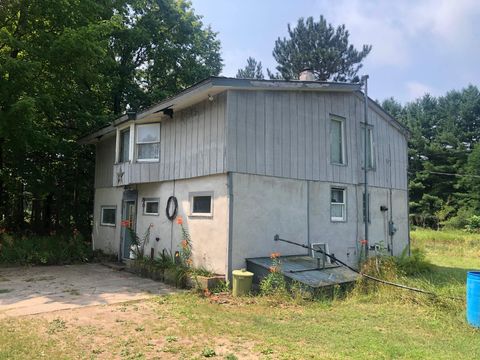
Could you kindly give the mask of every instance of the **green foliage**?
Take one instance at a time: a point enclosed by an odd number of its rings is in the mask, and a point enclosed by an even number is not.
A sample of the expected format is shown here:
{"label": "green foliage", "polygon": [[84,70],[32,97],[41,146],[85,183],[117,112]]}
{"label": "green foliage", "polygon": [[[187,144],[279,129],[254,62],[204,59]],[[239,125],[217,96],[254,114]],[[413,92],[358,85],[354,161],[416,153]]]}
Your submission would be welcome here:
{"label": "green foliage", "polygon": [[465,231],[466,230],[469,232],[479,232],[480,230],[480,216],[476,215],[472,215],[471,217],[467,219],[467,223],[465,227]]}
{"label": "green foliage", "polygon": [[469,217],[480,214],[480,187],[479,182],[480,170],[480,148],[476,143],[480,137],[480,124],[478,120],[480,113],[480,92],[477,87],[471,85],[459,91],[450,91],[446,95],[438,97],[427,95],[403,106],[391,98],[381,104],[411,131],[409,142],[409,189],[411,222],[415,225],[437,229],[442,226],[458,228],[464,228]]}
{"label": "green foliage", "polygon": [[287,285],[284,277],[281,271],[281,264],[280,255],[274,252],[271,257],[272,259],[272,265],[270,268],[270,273],[260,281],[260,290],[263,295],[285,295],[287,292]]}
{"label": "green foliage", "polygon": [[208,26],[204,26],[199,15],[195,14],[189,2],[169,0],[121,0],[117,1],[75,0],[35,0],[29,1],[7,0],[0,7],[0,218],[3,222],[0,226],[19,232],[27,229],[38,234],[48,234],[52,229],[59,230],[76,227],[87,237],[91,232],[94,162],[93,148],[79,145],[76,140],[81,136],[104,125],[126,110],[127,105],[134,110],[146,107],[179,91],[210,75],[216,75],[221,71],[220,45],[216,34]]}
{"label": "green foliage", "polygon": [[93,255],[90,244],[84,241],[84,239],[79,235],[70,236],[66,235],[38,236],[27,236],[9,235],[4,233],[0,235],[0,264],[35,265],[53,265],[77,263],[87,262],[91,259]]}
{"label": "green foliage", "polygon": [[208,358],[216,356],[216,353],[214,349],[207,347],[205,347],[202,351],[201,355],[204,357]]}
{"label": "green foliage", "polygon": [[432,264],[427,261],[425,252],[421,249],[417,248],[412,249],[410,256],[408,256],[408,250],[409,249],[405,248],[400,256],[395,258],[395,263],[402,274],[408,276],[421,274],[426,273],[432,271]]}
{"label": "green foliage", "polygon": [[247,60],[247,64],[244,69],[239,69],[236,75],[236,78],[247,79],[264,79],[263,71],[262,68],[262,64],[261,62],[257,62],[254,58],[250,57]]}
{"label": "green foliage", "polygon": [[350,81],[355,79],[363,60],[371,51],[371,45],[363,45],[362,50],[358,51],[349,42],[349,34],[344,25],[336,27],[328,23],[321,15],[317,23],[313,17],[300,18],[295,28],[288,25],[288,38],[277,38],[273,51],[273,55],[278,64],[276,69],[279,73],[273,77],[281,76],[285,79],[297,79],[300,72],[306,68],[312,69],[317,80],[324,81],[330,80],[337,81]]}

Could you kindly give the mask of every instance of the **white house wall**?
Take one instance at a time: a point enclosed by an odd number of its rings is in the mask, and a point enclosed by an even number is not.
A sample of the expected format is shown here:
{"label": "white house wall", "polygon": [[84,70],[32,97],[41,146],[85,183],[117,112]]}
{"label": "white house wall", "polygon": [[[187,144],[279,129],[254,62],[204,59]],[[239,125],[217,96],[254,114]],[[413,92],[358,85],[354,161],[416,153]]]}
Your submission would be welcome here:
{"label": "white house wall", "polygon": [[[226,274],[228,229],[227,175],[213,175],[184,180],[160,182],[131,186],[138,191],[137,204],[137,211],[136,232],[142,239],[147,229],[152,224],[150,235],[145,247],[145,255],[150,257],[151,249],[154,248],[154,256],[158,256],[164,249],[174,254],[180,247],[182,237],[180,225],[167,219],[165,211],[167,200],[172,195],[176,195],[178,202],[178,215],[182,217],[185,226],[191,234],[194,266],[202,267],[220,274]],[[119,187],[97,189],[95,193],[94,220],[94,249],[101,249],[107,253],[118,254],[120,248],[121,230],[121,215],[123,188]],[[213,217],[190,217],[190,194],[195,192],[213,192]],[[116,227],[100,225],[100,218],[101,206],[113,206],[117,206]],[[159,215],[144,215],[142,198],[159,198]]]}
{"label": "white house wall", "polygon": [[[269,256],[274,250],[284,255],[306,254],[306,250],[296,246],[274,241],[273,238],[276,233],[282,238],[303,244],[322,243],[328,244],[329,251],[337,257],[353,266],[357,265],[358,257],[359,241],[364,238],[363,207],[362,202],[363,186],[290,179],[244,174],[233,174],[233,206],[232,241],[232,261],[233,269],[245,267],[245,258],[252,257]],[[390,240],[387,233],[391,210],[393,213],[393,220],[398,230],[393,239],[394,254],[398,256],[408,244],[407,201],[407,191],[392,190],[392,203],[390,204],[389,189],[372,187],[368,190],[371,198],[371,223],[369,227],[370,244],[381,243],[387,245]],[[330,187],[341,187],[346,189],[346,222],[332,222],[330,216]],[[386,212],[379,211],[382,204],[390,209]]]}
{"label": "white house wall", "polygon": [[[121,221],[121,212],[123,188],[112,188],[114,187],[106,188],[101,188],[95,189],[94,200],[93,240],[93,245],[94,249],[100,249],[109,254],[118,254],[120,247],[120,243],[119,243],[121,227],[120,223]],[[111,226],[101,225],[101,206],[116,206],[116,222],[115,226]]]}

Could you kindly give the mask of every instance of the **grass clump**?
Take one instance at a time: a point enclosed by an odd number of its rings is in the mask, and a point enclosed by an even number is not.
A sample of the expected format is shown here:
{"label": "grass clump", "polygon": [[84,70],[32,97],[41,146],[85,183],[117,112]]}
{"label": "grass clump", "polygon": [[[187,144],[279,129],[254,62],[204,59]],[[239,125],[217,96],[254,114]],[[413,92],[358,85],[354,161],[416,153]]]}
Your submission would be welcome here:
{"label": "grass clump", "polygon": [[86,242],[81,235],[74,231],[72,235],[68,234],[45,236],[39,236],[13,235],[5,233],[0,234],[0,264],[11,265],[55,265],[88,262],[87,261],[91,260],[93,254],[91,248],[90,243]]}

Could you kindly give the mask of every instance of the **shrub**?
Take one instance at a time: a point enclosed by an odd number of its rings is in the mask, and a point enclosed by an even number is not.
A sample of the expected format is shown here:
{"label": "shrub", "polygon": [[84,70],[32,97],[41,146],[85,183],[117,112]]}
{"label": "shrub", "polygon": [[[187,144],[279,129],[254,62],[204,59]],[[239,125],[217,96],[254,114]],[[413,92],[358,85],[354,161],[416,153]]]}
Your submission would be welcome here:
{"label": "shrub", "polygon": [[395,259],[395,263],[399,271],[408,276],[411,275],[417,275],[423,273],[430,272],[432,269],[432,265],[426,260],[426,256],[423,250],[416,248],[413,249],[410,256],[408,256],[408,249],[406,248],[399,257],[393,258]]}
{"label": "shrub", "polygon": [[465,230],[472,233],[480,231],[480,216],[476,215],[473,215],[467,219],[467,223],[465,226]]}
{"label": "shrub", "polygon": [[33,265],[49,265],[66,264],[86,262],[92,258],[93,253],[90,244],[83,239],[76,231],[71,235],[33,236],[23,236],[7,234],[6,233],[0,234],[0,264]]}

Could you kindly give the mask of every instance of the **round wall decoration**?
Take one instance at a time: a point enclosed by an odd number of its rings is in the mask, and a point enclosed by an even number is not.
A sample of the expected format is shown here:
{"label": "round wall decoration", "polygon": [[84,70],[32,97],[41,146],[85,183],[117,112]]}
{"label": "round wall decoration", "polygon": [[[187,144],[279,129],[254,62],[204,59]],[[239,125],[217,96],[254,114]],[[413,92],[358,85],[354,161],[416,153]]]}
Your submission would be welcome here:
{"label": "round wall decoration", "polygon": [[172,221],[176,218],[178,209],[178,202],[176,197],[174,196],[170,196],[167,201],[166,211],[166,215],[169,220]]}

